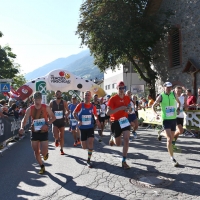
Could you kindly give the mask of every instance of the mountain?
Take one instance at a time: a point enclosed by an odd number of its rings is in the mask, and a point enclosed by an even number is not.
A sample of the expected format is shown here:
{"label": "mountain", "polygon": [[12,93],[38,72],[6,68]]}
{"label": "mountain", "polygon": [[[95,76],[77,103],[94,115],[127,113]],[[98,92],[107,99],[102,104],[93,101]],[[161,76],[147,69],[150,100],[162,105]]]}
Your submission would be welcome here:
{"label": "mountain", "polygon": [[26,80],[30,81],[31,80],[36,78],[41,77],[47,74],[51,71],[57,69],[64,69],[69,71],[78,76],[80,76],[89,79],[93,79],[97,77],[98,79],[102,79],[103,77],[103,73],[101,73],[98,67],[93,64],[94,60],[93,56],[90,56],[90,54],[89,50],[85,50],[75,55],[71,55],[65,58],[59,58],[45,65],[38,68],[33,71],[26,74],[25,76]]}

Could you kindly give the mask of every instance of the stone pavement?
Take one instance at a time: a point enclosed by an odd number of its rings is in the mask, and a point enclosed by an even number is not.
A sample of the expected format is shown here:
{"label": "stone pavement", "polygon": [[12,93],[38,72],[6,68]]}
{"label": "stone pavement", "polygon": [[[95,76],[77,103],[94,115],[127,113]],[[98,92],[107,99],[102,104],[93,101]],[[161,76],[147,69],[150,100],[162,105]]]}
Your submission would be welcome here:
{"label": "stone pavement", "polygon": [[[156,138],[157,134],[154,130],[145,130],[141,128],[138,132],[138,138],[131,142],[128,155],[127,163],[131,166],[131,170],[123,170],[121,167],[121,155],[122,147],[111,147],[107,145],[109,140],[109,132],[104,132],[103,143],[98,143],[98,134],[96,136],[94,152],[92,158],[94,168],[90,169],[85,165],[87,156],[87,151],[83,150],[79,147],[72,147],[73,140],[70,132],[66,131],[65,156],[59,155],[59,149],[54,147],[53,138],[50,137],[49,149],[50,157],[45,163],[46,169],[46,173],[42,175],[37,174],[38,168],[33,156],[28,137],[11,147],[10,151],[6,151],[0,159],[0,169],[1,175],[0,188],[0,193],[1,199],[43,199],[48,200],[75,199],[79,200],[86,199],[104,200],[121,199],[145,199],[150,200],[159,199],[163,200],[172,199],[200,199],[200,146],[199,148],[200,140],[195,138],[180,137],[177,144],[182,149],[182,153],[175,153],[175,157],[180,164],[178,168],[173,167],[166,149],[166,138],[159,142]],[[158,187],[154,187],[153,183],[161,183],[161,179],[166,181]],[[152,187],[145,187],[147,185]]]}

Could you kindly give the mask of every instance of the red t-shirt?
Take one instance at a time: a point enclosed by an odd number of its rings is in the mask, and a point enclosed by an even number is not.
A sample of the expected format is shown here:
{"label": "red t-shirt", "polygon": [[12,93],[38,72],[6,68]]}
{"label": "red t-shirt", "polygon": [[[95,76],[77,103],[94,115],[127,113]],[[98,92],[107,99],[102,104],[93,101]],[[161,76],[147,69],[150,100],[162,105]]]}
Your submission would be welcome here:
{"label": "red t-shirt", "polygon": [[[192,95],[193,96],[188,96],[187,99],[187,104],[188,106],[194,104],[196,104],[196,97]],[[190,110],[194,110],[197,108],[193,107],[195,108],[192,107],[187,108]]]}
{"label": "red t-shirt", "polygon": [[[124,98],[120,98],[118,94],[114,96],[109,99],[108,104],[108,105],[112,110],[122,106],[128,106],[128,105],[130,102],[130,98],[127,96],[122,97]],[[123,110],[121,110],[115,113],[110,115],[110,120],[113,121],[119,120],[120,118],[124,117],[128,118],[128,113]]]}
{"label": "red t-shirt", "polygon": [[[79,112],[81,111],[82,107],[82,103],[79,103],[74,110],[74,112],[78,113]],[[91,107],[92,103],[88,104],[85,104],[84,102],[84,106],[87,110],[88,109]],[[93,106],[93,113],[96,117],[97,115],[97,111],[95,106]]]}

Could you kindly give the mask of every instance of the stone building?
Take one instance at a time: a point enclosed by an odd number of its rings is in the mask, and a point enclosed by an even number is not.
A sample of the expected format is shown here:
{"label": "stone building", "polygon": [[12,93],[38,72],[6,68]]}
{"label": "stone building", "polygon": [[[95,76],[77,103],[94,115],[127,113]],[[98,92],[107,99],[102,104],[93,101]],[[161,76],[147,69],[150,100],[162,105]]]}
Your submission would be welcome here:
{"label": "stone building", "polygon": [[197,88],[200,87],[200,26],[200,17],[199,13],[200,7],[200,0],[149,0],[148,4],[147,9],[148,14],[155,14],[159,9],[166,10],[170,9],[173,13],[170,18],[170,21],[172,25],[172,29],[166,37],[164,41],[158,44],[154,50],[155,54],[155,59],[153,65],[154,69],[158,72],[159,78],[156,89],[159,94],[162,89],[162,86],[165,81],[169,81],[173,83],[173,85],[179,85],[183,86],[188,89],[192,89],[195,95],[197,92]]}

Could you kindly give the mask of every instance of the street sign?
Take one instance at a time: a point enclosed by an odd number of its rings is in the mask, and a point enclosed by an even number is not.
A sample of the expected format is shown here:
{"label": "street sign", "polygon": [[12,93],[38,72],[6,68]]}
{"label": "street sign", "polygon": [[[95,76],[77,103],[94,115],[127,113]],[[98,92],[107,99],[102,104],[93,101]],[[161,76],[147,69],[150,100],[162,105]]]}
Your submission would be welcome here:
{"label": "street sign", "polygon": [[12,81],[12,79],[0,79],[0,82],[7,83],[13,82]]}
{"label": "street sign", "polygon": [[38,91],[42,93],[42,94],[46,94],[46,82],[42,81],[38,81],[37,83],[36,81],[36,91]]}
{"label": "street sign", "polygon": [[10,84],[8,83],[0,83],[0,92],[10,92]]}

